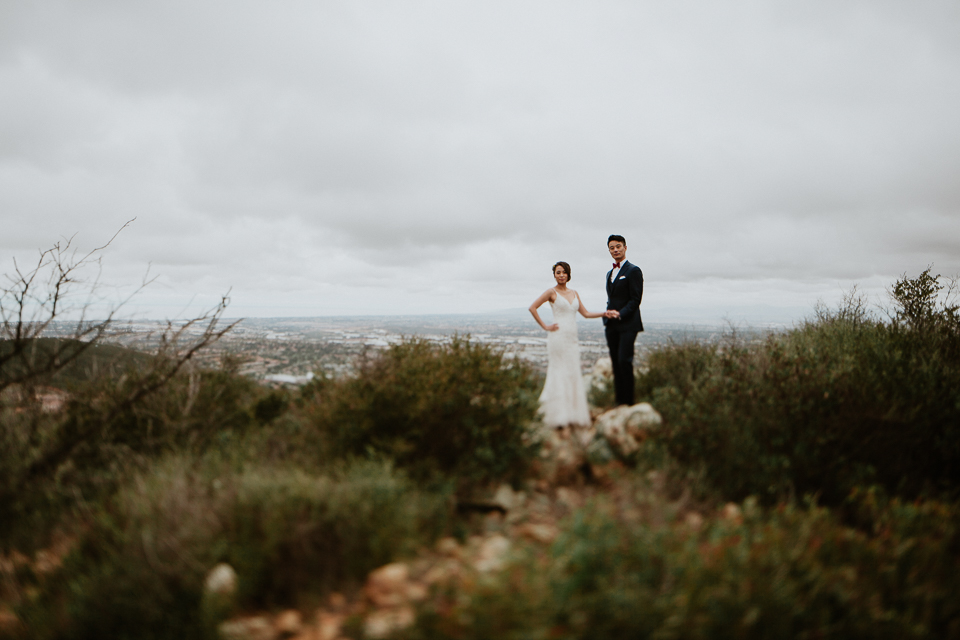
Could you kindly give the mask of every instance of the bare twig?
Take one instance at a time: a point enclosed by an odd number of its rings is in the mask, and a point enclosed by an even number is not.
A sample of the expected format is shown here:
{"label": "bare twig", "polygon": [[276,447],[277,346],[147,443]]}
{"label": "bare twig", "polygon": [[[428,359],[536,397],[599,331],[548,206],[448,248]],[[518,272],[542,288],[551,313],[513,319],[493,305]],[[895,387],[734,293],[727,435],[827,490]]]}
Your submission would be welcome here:
{"label": "bare twig", "polygon": [[[101,254],[135,218],[120,227],[107,242],[78,257],[72,236],[40,252],[36,262],[30,270],[23,270],[14,258],[14,272],[5,275],[6,283],[0,290],[0,391],[12,385],[29,383],[53,374],[69,365],[107,333],[121,308],[150,282],[146,280],[127,297],[107,309],[104,316],[96,320],[88,319],[96,292],[100,286]],[[44,349],[38,349],[37,341],[57,322],[74,311],[79,315],[73,330]],[[97,265],[97,275],[91,280],[84,279],[81,273],[85,268]],[[74,307],[68,306],[68,301],[79,296],[80,302]]]}

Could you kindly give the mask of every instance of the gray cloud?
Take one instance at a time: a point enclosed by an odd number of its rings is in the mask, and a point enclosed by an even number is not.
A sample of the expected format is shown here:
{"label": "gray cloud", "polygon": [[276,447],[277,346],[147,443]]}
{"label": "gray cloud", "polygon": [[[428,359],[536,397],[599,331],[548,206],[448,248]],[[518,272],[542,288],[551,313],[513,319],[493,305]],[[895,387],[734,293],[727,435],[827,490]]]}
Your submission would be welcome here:
{"label": "gray cloud", "polygon": [[942,3],[608,3],[536,2],[359,4],[183,2],[140,4],[102,1],[90,3],[42,2],[0,8],[0,131],[0,255],[22,255],[74,231],[92,245],[135,215],[138,219],[110,251],[121,279],[138,277],[147,261],[163,276],[151,301],[158,310],[233,287],[238,314],[374,312],[381,303],[398,312],[523,306],[549,283],[548,266],[560,258],[573,262],[585,299],[606,267],[603,240],[613,231],[625,234],[656,295],[648,304],[725,300],[837,298],[837,284],[876,283],[932,263],[945,274],[960,270],[960,42],[960,8]]}

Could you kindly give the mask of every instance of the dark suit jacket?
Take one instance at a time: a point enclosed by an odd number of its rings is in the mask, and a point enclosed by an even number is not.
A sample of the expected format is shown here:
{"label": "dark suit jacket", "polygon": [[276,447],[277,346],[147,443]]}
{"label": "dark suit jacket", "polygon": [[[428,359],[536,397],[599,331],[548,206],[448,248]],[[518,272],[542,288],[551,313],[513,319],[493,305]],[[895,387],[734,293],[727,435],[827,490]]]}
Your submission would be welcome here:
{"label": "dark suit jacket", "polygon": [[639,307],[641,303],[643,292],[643,276],[640,268],[625,260],[622,264],[616,280],[610,283],[610,275],[613,269],[606,274],[607,310],[616,309],[620,315],[620,319],[612,319],[604,318],[603,322],[608,328],[620,331],[644,331]]}

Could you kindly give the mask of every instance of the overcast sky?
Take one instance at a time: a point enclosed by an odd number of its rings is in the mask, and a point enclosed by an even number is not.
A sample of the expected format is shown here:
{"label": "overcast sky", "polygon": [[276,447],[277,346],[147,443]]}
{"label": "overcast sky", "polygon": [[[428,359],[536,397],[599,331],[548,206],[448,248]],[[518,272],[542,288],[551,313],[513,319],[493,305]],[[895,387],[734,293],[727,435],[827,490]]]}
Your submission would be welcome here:
{"label": "overcast sky", "polygon": [[764,303],[797,314],[857,283],[877,300],[900,273],[915,275],[929,264],[944,275],[960,271],[960,3],[944,1],[652,2],[629,1],[337,2],[158,1],[16,2],[0,2],[0,268],[74,234],[77,247],[93,248],[135,217],[104,255],[103,280],[120,286],[140,279],[148,267],[158,279],[137,297],[136,310],[151,317],[171,317],[231,290],[233,316],[303,316],[351,314],[466,313],[525,307],[552,282],[550,266],[559,259],[573,264],[573,286],[591,309],[603,308],[608,234],[627,237],[627,257],[645,272],[644,320],[653,323],[692,310],[706,320]]}

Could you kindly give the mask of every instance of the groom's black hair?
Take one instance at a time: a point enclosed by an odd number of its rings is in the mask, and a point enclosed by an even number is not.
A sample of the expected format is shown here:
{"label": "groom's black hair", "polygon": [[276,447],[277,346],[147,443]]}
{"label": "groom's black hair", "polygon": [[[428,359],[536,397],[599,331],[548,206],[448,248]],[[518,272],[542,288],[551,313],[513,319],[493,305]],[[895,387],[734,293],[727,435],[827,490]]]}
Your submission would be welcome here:
{"label": "groom's black hair", "polygon": [[627,245],[626,241],[624,237],[620,235],[610,235],[608,239],[607,244],[609,245],[610,242],[614,241],[618,241],[625,245],[626,246]]}

